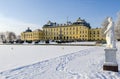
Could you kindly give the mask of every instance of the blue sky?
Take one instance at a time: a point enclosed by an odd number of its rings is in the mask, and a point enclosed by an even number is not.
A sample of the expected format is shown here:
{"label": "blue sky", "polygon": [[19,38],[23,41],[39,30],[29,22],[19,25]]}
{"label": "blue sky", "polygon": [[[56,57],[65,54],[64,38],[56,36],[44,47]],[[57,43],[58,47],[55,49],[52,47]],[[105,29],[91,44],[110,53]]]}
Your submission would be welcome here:
{"label": "blue sky", "polygon": [[28,27],[30,27],[34,30],[35,29],[40,28],[49,20],[53,21],[54,22],[61,23],[65,23],[67,20],[67,16],[68,18],[68,20],[73,21],[71,22],[76,21],[77,18],[80,17],[90,23],[92,27],[100,27],[102,22],[106,16],[110,16],[113,17],[114,21],[116,20],[117,14],[120,10],[120,0],[0,0],[0,32],[5,31],[13,31],[17,33],[18,34],[23,31]]}

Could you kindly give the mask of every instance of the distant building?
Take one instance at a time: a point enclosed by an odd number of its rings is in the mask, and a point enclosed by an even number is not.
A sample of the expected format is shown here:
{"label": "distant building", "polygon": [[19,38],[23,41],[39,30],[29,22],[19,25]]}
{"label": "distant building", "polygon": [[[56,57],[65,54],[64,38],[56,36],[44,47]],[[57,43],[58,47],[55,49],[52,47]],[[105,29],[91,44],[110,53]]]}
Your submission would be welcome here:
{"label": "distant building", "polygon": [[33,31],[28,27],[29,28],[25,31],[21,33],[21,40],[26,41],[36,41],[43,40],[43,31],[39,29],[37,29]]}
{"label": "distant building", "polygon": [[92,40],[104,40],[106,38],[102,37],[101,29],[102,30],[101,28],[92,28],[90,29],[89,30],[89,36],[90,34],[89,39]]}
{"label": "distant building", "polygon": [[21,33],[21,40],[35,41],[42,40],[62,40],[69,41],[73,40],[84,41],[92,40],[90,41],[104,40],[104,37],[102,37],[101,32],[101,28],[91,28],[90,24],[88,23],[84,20],[80,18],[78,18],[75,22],[71,23],[73,22],[67,21],[67,23],[62,24],[58,24],[55,22],[48,21],[43,27],[43,30],[38,29],[33,31],[29,28],[24,32]]}
{"label": "distant building", "polygon": [[65,24],[57,24],[55,23],[53,27],[53,22],[49,21],[49,25],[48,23],[43,26],[44,38],[46,40],[83,40],[85,41],[90,40],[94,40],[92,41],[97,40],[101,40],[105,39],[101,36],[101,28],[91,28],[90,24],[88,23],[84,20],[80,18],[79,17],[76,21],[76,22],[71,23],[70,21],[68,24],[68,22]]}

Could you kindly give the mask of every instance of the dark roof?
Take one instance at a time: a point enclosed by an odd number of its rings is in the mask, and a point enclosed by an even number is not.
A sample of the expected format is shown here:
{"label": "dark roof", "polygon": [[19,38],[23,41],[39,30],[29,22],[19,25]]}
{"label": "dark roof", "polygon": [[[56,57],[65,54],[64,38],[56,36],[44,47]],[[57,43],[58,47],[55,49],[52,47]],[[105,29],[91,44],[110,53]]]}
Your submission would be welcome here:
{"label": "dark roof", "polygon": [[[76,22],[71,23],[70,21],[69,25],[78,25],[85,26],[89,28],[91,28],[90,24],[88,23],[83,19],[82,19],[79,17],[76,21]],[[48,21],[47,24],[44,25],[43,28],[46,27],[57,26],[61,26],[63,25],[58,25],[56,22],[54,23],[50,21]],[[62,26],[66,26],[68,23],[65,25]]]}
{"label": "dark roof", "polygon": [[28,29],[24,32],[32,32],[32,31],[28,26]]}
{"label": "dark roof", "polygon": [[76,22],[73,23],[73,25],[81,25],[91,28],[90,24],[88,23],[84,20],[79,17]]}
{"label": "dark roof", "polygon": [[43,27],[55,26],[56,26],[56,22],[54,22],[48,21],[47,24],[46,23]]}

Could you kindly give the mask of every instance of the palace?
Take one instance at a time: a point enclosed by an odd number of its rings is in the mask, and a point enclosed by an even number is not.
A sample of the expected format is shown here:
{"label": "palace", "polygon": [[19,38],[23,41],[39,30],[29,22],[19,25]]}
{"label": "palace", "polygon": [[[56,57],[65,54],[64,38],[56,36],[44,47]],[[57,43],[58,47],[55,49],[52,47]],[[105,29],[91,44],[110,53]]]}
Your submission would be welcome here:
{"label": "palace", "polygon": [[39,29],[37,29],[33,31],[29,28],[27,30],[21,33],[21,40],[26,41],[37,41],[45,39],[43,37],[43,31]]}
{"label": "palace", "polygon": [[73,23],[69,21],[67,23],[63,24],[58,24],[55,22],[48,21],[48,23],[43,26],[43,31],[41,30],[37,31],[33,31],[33,32],[28,28],[25,32],[21,33],[21,39],[25,41],[26,40],[30,40],[34,41],[41,40],[57,40],[72,41],[95,41],[102,40],[104,39],[101,34],[101,28],[91,28],[90,24],[88,23],[84,20],[80,18],[78,18],[75,23],[74,21]]}

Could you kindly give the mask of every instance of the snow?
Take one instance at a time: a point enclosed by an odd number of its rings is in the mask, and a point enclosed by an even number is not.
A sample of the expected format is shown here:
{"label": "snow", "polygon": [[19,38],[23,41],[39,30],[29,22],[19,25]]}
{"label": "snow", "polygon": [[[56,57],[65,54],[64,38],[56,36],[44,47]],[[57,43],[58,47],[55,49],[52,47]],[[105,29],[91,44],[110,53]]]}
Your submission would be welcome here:
{"label": "snow", "polygon": [[[2,63],[1,62],[1,58],[0,61],[0,66],[1,64],[3,67],[6,65],[11,63],[14,64],[11,66],[9,66],[9,70],[1,72],[0,75],[0,79],[119,79],[120,77],[120,72],[103,71],[102,67],[104,63],[104,46],[34,46],[29,45],[21,46],[23,45],[18,46],[16,45],[14,46],[10,45],[6,45],[4,46],[0,46],[0,52],[4,50],[5,51],[7,51],[7,53],[3,52],[6,54],[0,54],[0,58],[2,57],[3,57],[3,60],[7,54],[8,55],[6,58],[8,62],[5,63],[7,64]],[[120,52],[120,43],[117,43],[117,49],[118,47],[117,56],[117,61],[120,69]],[[15,63],[19,64],[19,66],[21,66],[21,62],[24,66],[13,69],[13,67],[16,64]],[[36,61],[41,61],[37,63],[36,63],[33,62],[38,62]],[[27,64],[31,64],[32,65],[25,65]],[[11,52],[14,55],[12,56]],[[35,50],[35,52],[32,51]],[[11,56],[13,57],[11,58],[10,58]],[[1,67],[0,71],[2,69]],[[24,58],[23,56],[24,54]],[[4,61],[6,61],[5,59]],[[13,63],[13,59],[14,61]],[[17,67],[16,65],[15,67]],[[9,55],[8,54],[9,52]],[[36,54],[38,55],[35,55]],[[28,55],[30,56],[27,56]],[[10,59],[12,60],[9,60]],[[26,60],[27,59],[29,60]]]}
{"label": "snow", "polygon": [[[75,44],[88,45],[95,45],[97,43],[95,42],[73,42],[69,43],[65,43],[66,44]],[[63,44],[64,44],[64,43],[63,43]]]}
{"label": "snow", "polygon": [[51,46],[43,45],[32,45],[28,44],[30,45],[26,44],[28,45],[0,45],[0,72],[3,71],[10,69],[16,68],[22,66],[23,66],[34,63],[38,62],[52,58],[53,58],[67,54],[74,52],[75,52],[88,48],[92,48],[89,46],[90,47],[84,46],[57,46],[49,45]]}
{"label": "snow", "polygon": [[[87,42],[73,42],[63,43],[59,43],[63,45],[69,44],[72,45],[70,44],[75,45],[95,45],[97,43],[95,42],[89,42],[85,41]],[[50,44],[55,45],[60,44],[55,42],[49,41],[49,43],[47,44],[52,45]],[[46,44],[45,41],[41,41],[37,44],[43,45],[41,44],[45,45]],[[29,44],[25,42],[25,43],[22,44]],[[34,42],[31,44],[36,44]]]}

